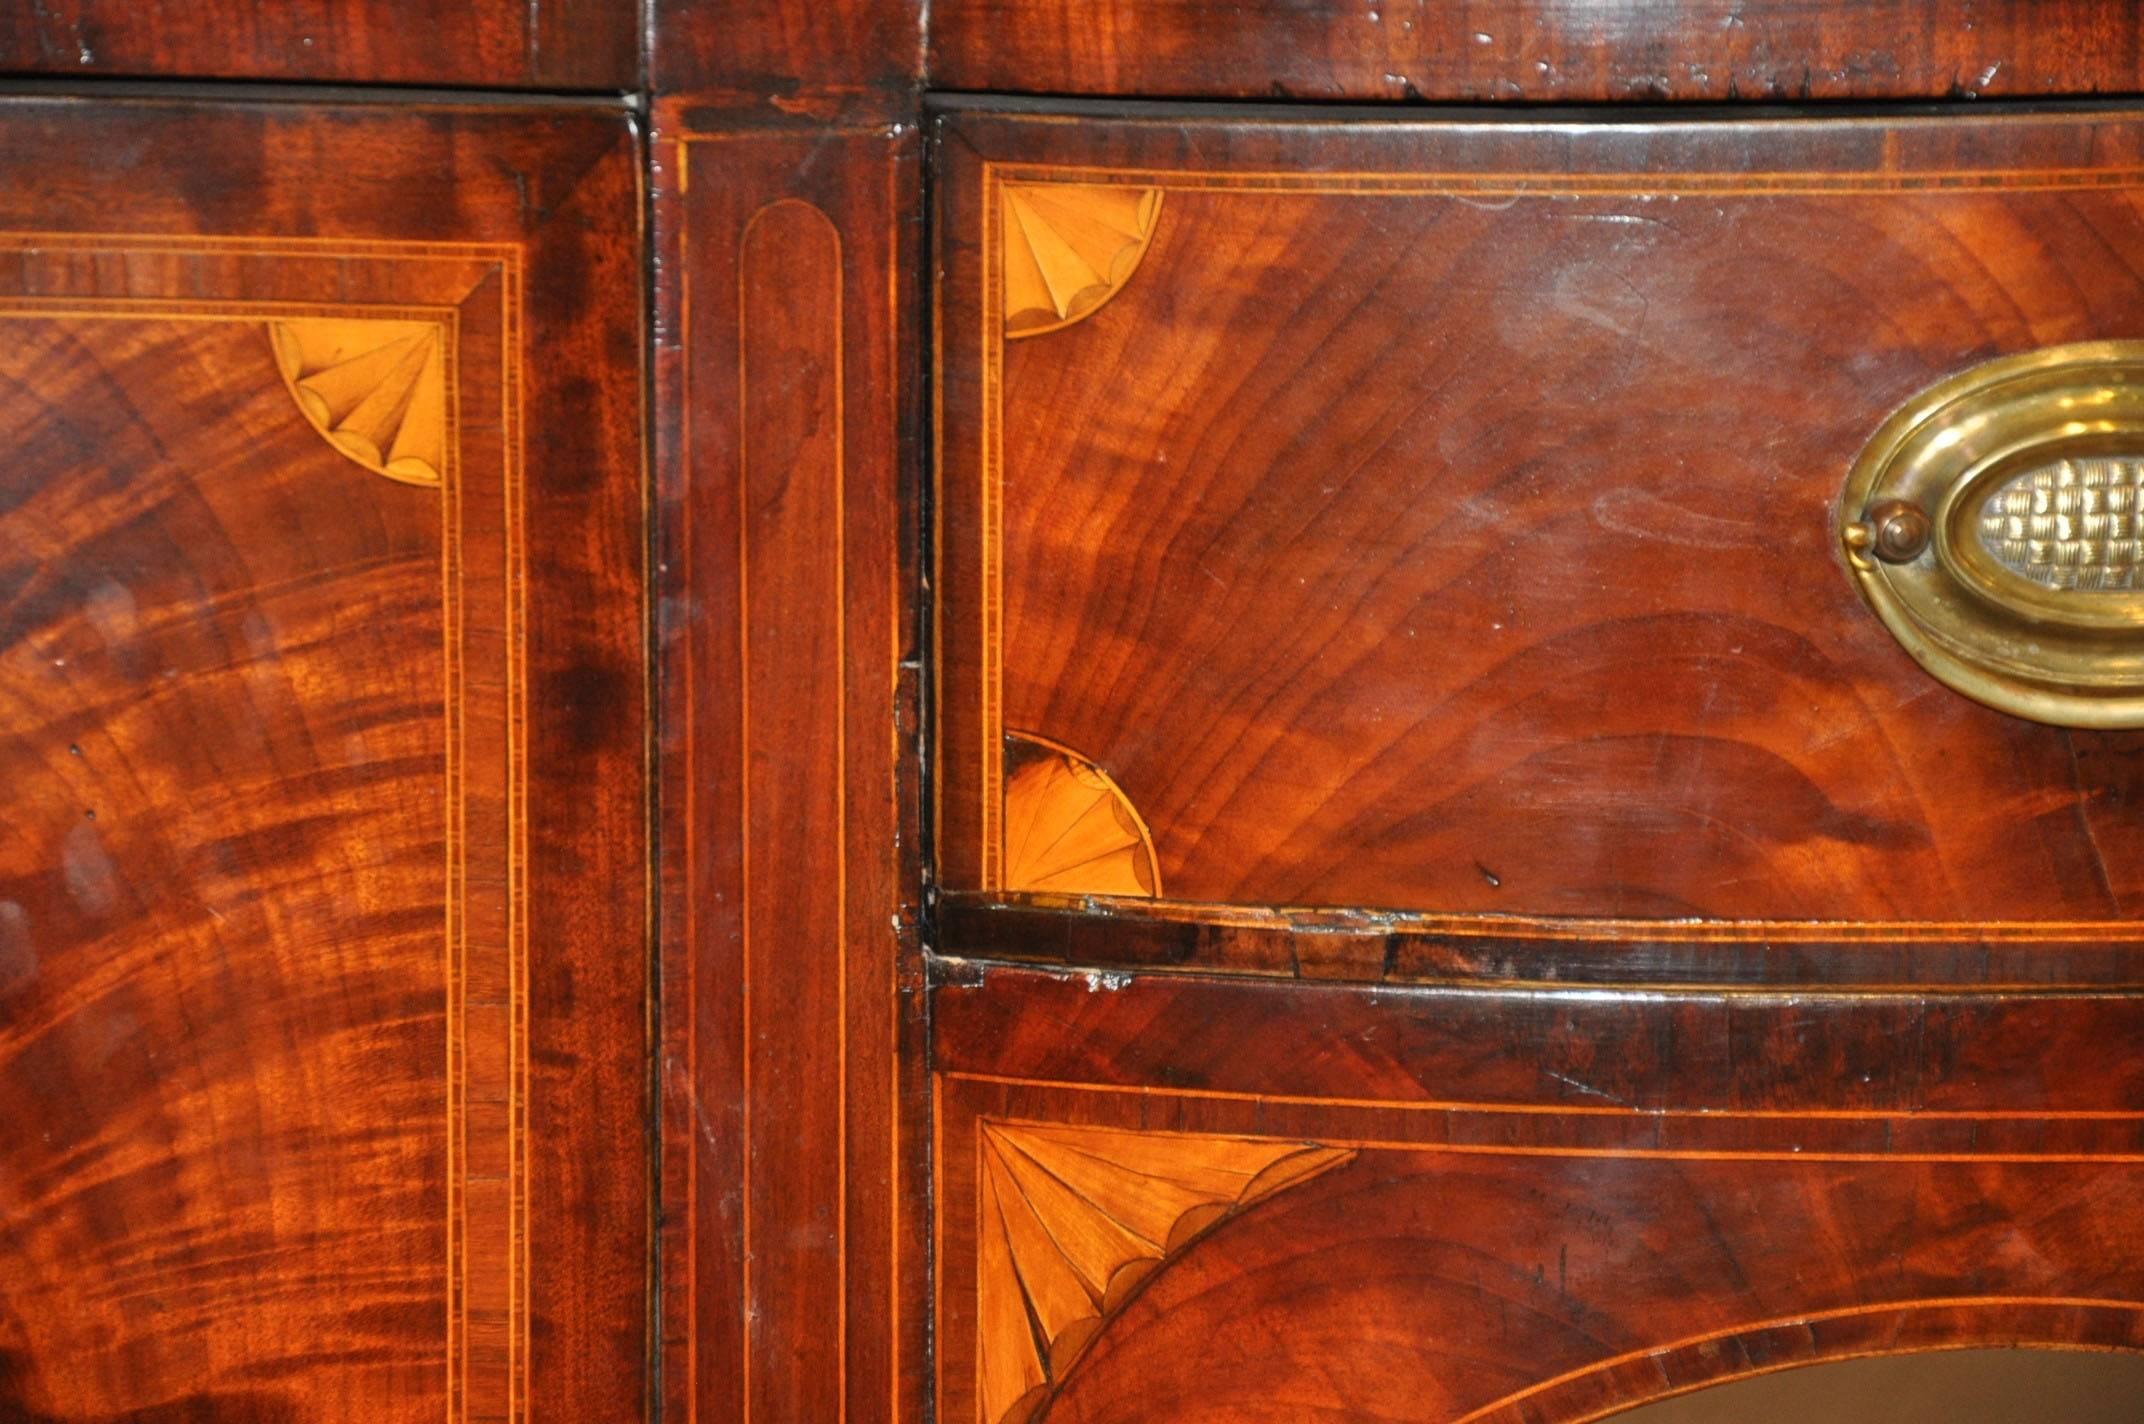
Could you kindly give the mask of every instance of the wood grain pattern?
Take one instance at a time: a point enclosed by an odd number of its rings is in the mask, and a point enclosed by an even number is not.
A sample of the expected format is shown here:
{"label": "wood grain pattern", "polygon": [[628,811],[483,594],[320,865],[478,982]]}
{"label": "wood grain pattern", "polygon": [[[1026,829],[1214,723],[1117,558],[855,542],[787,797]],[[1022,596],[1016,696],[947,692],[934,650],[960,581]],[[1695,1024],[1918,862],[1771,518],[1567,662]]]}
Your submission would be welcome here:
{"label": "wood grain pattern", "polygon": [[[1356,1154],[1222,1222],[1154,1270],[1051,1379],[1030,1419],[1394,1419],[1576,1421],[1744,1374],[1821,1360],[1979,1344],[2144,1350],[2144,1262],[2127,1243],[2143,1207],[2144,1105],[2133,1082],[2109,1087],[2090,1063],[2027,1086],[1978,1069],[2038,1027],[2137,1013],[2136,1000],[1980,1000],[1953,1011],[1907,997],[1708,1001],[1583,995],[1416,994],[1211,983],[1111,982],[997,971],[978,981],[955,974],[937,993],[940,1418],[991,1420],[991,1135],[1002,1121],[1063,1135],[1126,1133],[1195,1146],[1245,1133]],[[1734,1089],[1715,1075],[1707,1024],[1733,1020]],[[1906,1021],[1918,1052],[1895,1051]]]}
{"label": "wood grain pattern", "polygon": [[623,90],[638,84],[639,8],[629,0],[40,0],[0,10],[0,69],[44,75],[238,79],[579,90]]}
{"label": "wood grain pattern", "polygon": [[[2144,858],[2134,737],[2055,731],[1990,712],[1935,687],[1862,607],[1832,552],[1830,506],[1857,448],[1905,395],[1991,354],[2126,330],[2144,320],[2144,125],[2115,114],[1960,122],[1363,125],[1159,116],[1119,121],[1072,109],[1079,122],[958,112],[944,120],[940,825],[948,886],[999,889],[1000,730],[1013,727],[1076,747],[1119,783],[1151,827],[1163,885],[1180,901],[1658,920],[1924,922],[1969,941],[1981,921],[2071,922],[2074,938],[2131,936]],[[1168,195],[1139,271],[1108,305],[1071,329],[1008,344],[998,329],[1000,185],[1112,179]]]}
{"label": "wood grain pattern", "polygon": [[806,5],[783,0],[736,0],[717,9],[692,0],[652,0],[651,86],[659,93],[680,100],[672,119],[680,128],[719,132],[735,123],[758,124],[797,119],[809,124],[842,117],[853,123],[872,117],[912,121],[918,109],[928,5],[921,0],[822,0]]}
{"label": "wood grain pattern", "polygon": [[[297,1395],[242,1386],[246,1366],[264,1363],[262,1306],[306,1278],[336,1284],[278,1309],[291,1343],[343,1336],[353,1315],[383,1311],[371,1360],[324,1370],[309,1403],[325,1417],[413,1417],[470,1379],[461,1343],[476,1316],[504,1358],[506,1298],[456,1298],[469,1247],[464,1177],[452,1165],[468,1101],[444,1080],[443,1045],[467,1052],[450,985],[467,946],[442,951],[449,821],[465,809],[443,774],[455,749],[441,702],[442,646],[460,581],[441,591],[441,498],[371,480],[320,443],[287,405],[261,323],[30,317],[12,311],[10,347],[11,545],[19,552],[7,629],[12,862],[6,875],[12,988],[0,1075],[15,1136],[10,1171],[7,1403],[33,1418],[119,1417],[184,1381],[200,1406],[260,1419],[294,1414]],[[206,401],[238,403],[237,421],[280,431],[277,441],[233,451],[186,408]],[[483,1061],[502,1117],[514,1092],[505,1035],[475,1033]],[[100,401],[115,372],[177,367],[188,383],[134,379]],[[503,1242],[478,1239],[479,1275],[505,1284]],[[163,455],[116,482],[104,473],[128,445]],[[511,1144],[497,1126],[469,1137],[506,1164]],[[337,625],[352,604],[378,610],[364,634]],[[380,1223],[361,1235],[334,1225],[352,1207]],[[89,446],[53,437],[74,423],[103,435]],[[486,848],[505,839],[497,820],[470,828]],[[219,726],[219,707],[249,710],[242,727]],[[337,948],[358,962],[322,973]],[[214,479],[242,459],[252,478]],[[318,522],[308,538],[273,537]]]}
{"label": "wood grain pattern", "polygon": [[[1730,1148],[1741,1142],[1742,1114],[1846,1115],[1834,1130],[1864,1150],[1885,1142],[1942,1150],[1962,1142],[2057,1143],[2106,1130],[2071,1115],[2134,1115],[2144,1103],[2144,1063],[2108,1049],[2144,1034],[2144,997],[2125,994],[2030,995],[1828,994],[1799,991],[1651,994],[1505,989],[1421,989],[1314,983],[1278,986],[1248,980],[998,968],[941,959],[933,998],[932,1063],[939,1071],[1134,1089],[1145,1087],[1257,1098],[1274,1114],[1283,1100],[1416,1103],[1433,1112],[1459,1104],[1508,1108],[1515,1114],[1458,1123],[1455,1134],[1527,1132],[1541,1105],[1623,1122],[1622,1131],[1653,1147]],[[1273,1116],[1274,1129],[1319,1141],[1319,1128]],[[2002,1129],[1960,1127],[1962,1116],[2010,1119]]]}
{"label": "wood grain pattern", "polygon": [[2125,94],[2144,89],[2144,24],[2127,0],[1898,0],[1843,4],[1819,0],[1526,0],[1457,4],[1402,0],[1368,6],[1294,0],[1116,0],[937,0],[931,8],[929,71],[933,84],[948,90],[1255,99],[1525,102],[1811,100]]}
{"label": "wood grain pattern", "polygon": [[[634,557],[637,460],[631,137],[616,114],[299,111],[215,105],[16,103],[0,111],[0,308],[11,332],[0,389],[13,459],[0,488],[0,663],[11,818],[0,875],[9,972],[0,993],[0,1092],[7,1100],[0,1411],[28,1420],[572,1418],[639,1407],[647,1177],[635,1161],[645,980],[633,886],[644,883]],[[432,488],[379,478],[322,438],[287,388],[274,332],[304,322],[420,324],[437,349],[443,438]],[[37,162],[57,144],[155,149],[184,132],[193,163],[94,173]],[[466,207],[384,208],[365,178],[467,180]],[[358,178],[336,198],[277,184],[300,154]],[[568,229],[551,233],[504,195],[543,171]],[[519,370],[524,330],[548,352],[543,373]],[[590,454],[574,430],[618,443]]]}
{"label": "wood grain pattern", "polygon": [[659,254],[675,280],[662,296],[657,342],[661,471],[664,894],[663,1118],[665,1417],[679,1421],[916,1419],[925,1365],[921,1201],[928,1143],[921,1094],[915,751],[918,670],[911,596],[917,530],[903,443],[913,431],[914,252],[899,217],[919,200],[913,145],[876,127],[814,134],[690,132],[668,108],[659,114]]}
{"label": "wood grain pattern", "polygon": [[[821,209],[789,198],[759,209],[746,223],[738,259],[739,437],[736,459],[742,825],[740,880],[744,1142],[740,1253],[746,1299],[777,1321],[818,1321],[811,1344],[749,1332],[777,1350],[811,1349],[820,1358],[804,1367],[748,1372],[744,1418],[839,1418],[847,1331],[841,1273],[824,1267],[846,1253],[846,1215],[845,1166],[847,923],[843,825],[844,766],[842,255],[838,231]],[[767,754],[802,739],[798,755]]]}

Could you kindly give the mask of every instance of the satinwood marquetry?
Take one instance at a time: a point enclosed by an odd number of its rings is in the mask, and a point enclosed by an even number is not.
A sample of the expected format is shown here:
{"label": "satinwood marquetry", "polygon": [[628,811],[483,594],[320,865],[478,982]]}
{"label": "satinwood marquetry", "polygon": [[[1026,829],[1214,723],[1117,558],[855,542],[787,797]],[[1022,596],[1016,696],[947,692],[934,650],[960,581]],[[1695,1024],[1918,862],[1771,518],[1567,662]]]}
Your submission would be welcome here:
{"label": "satinwood marquetry", "polygon": [[271,322],[268,329],[278,368],[300,410],[326,441],[362,467],[408,484],[440,485],[447,430],[445,327],[438,323],[404,323],[367,318],[343,319],[302,318]]}

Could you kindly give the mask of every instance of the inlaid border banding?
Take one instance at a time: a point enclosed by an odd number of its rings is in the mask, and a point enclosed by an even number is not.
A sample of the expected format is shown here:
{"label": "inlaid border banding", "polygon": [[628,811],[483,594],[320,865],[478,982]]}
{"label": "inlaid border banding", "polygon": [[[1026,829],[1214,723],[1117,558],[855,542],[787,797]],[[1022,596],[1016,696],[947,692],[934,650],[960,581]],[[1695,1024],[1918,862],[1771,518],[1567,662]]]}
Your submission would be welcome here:
{"label": "inlaid border banding", "polygon": [[[0,234],[0,250],[32,262],[41,254],[149,254],[205,261],[234,255],[290,269],[296,286],[312,273],[333,290],[337,263],[382,263],[419,300],[403,303],[321,302],[53,293],[0,297],[0,319],[217,322],[260,326],[265,351],[273,324],[301,321],[425,323],[438,329],[444,387],[438,492],[441,507],[442,687],[446,719],[443,910],[446,1257],[444,1265],[446,1395],[448,1424],[499,1411],[518,1424],[529,1414],[528,1052],[525,530],[520,358],[523,252],[516,244],[14,232]],[[473,301],[495,310],[500,356],[496,395],[501,487],[482,501],[495,506],[502,537],[482,597],[498,601],[499,644],[475,651],[503,686],[500,701],[477,706],[469,701],[467,600],[475,587],[465,554],[460,335]],[[506,813],[494,849],[498,868],[471,877],[468,825],[471,802],[495,797]],[[505,752],[491,774],[500,784],[471,796],[468,728],[473,716],[495,725]],[[495,1270],[478,1275],[504,1281],[503,1298],[479,1301],[470,1286],[471,1190],[478,1196],[477,1233],[496,1252]],[[478,1119],[500,1123],[503,1141],[483,1154],[506,1162],[505,1178],[472,1170],[471,1108]],[[498,1039],[473,1059],[503,1065],[504,1082],[472,1081],[471,1017]],[[471,929],[471,900],[481,898],[480,932]],[[496,1341],[472,1349],[476,1332]],[[489,882],[480,898],[470,886]]]}

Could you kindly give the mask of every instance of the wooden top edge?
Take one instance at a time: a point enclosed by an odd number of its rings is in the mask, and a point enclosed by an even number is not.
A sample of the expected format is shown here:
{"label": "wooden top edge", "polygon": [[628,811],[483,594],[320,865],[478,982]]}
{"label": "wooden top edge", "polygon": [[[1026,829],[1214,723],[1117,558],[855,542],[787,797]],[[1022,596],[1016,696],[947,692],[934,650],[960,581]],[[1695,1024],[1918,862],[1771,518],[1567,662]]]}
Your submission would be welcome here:
{"label": "wooden top edge", "polygon": [[2126,114],[2144,118],[2144,95],[2095,94],[1976,98],[1935,95],[1898,100],[1844,100],[1815,105],[1769,98],[1740,101],[1576,101],[1542,104],[1518,104],[1465,100],[1396,104],[1335,98],[1308,100],[1044,94],[940,89],[924,90],[919,99],[926,114],[951,118],[970,115],[1013,120],[1180,124],[1199,121],[1390,127],[1472,123],[1504,129],[1657,124],[1715,127],[1722,123],[1791,123],[1802,126],[2003,118],[2076,119]]}
{"label": "wooden top edge", "polygon": [[2144,89],[2144,38],[2132,0],[1864,0],[1827,6],[1794,0],[1612,0],[1581,6],[1533,0],[1474,6],[1309,6],[1297,0],[1247,0],[1223,7],[1197,0],[1155,0],[1115,10],[1104,23],[1077,0],[938,0],[930,7],[928,66],[934,84],[961,89],[1309,100],[1542,102],[1771,100],[1786,102],[2113,93]]}

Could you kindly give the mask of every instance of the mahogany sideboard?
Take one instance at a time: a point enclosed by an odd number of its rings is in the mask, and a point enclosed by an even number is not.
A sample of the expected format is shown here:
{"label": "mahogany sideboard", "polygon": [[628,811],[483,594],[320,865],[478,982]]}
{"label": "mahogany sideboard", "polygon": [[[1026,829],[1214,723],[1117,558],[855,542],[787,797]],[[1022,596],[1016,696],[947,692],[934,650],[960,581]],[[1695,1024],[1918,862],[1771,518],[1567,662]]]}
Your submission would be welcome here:
{"label": "mahogany sideboard", "polygon": [[0,10],[0,1422],[80,1424],[1461,1422],[1744,1419],[2135,1419],[2144,1404],[2144,11],[2126,0],[5,0]]}

